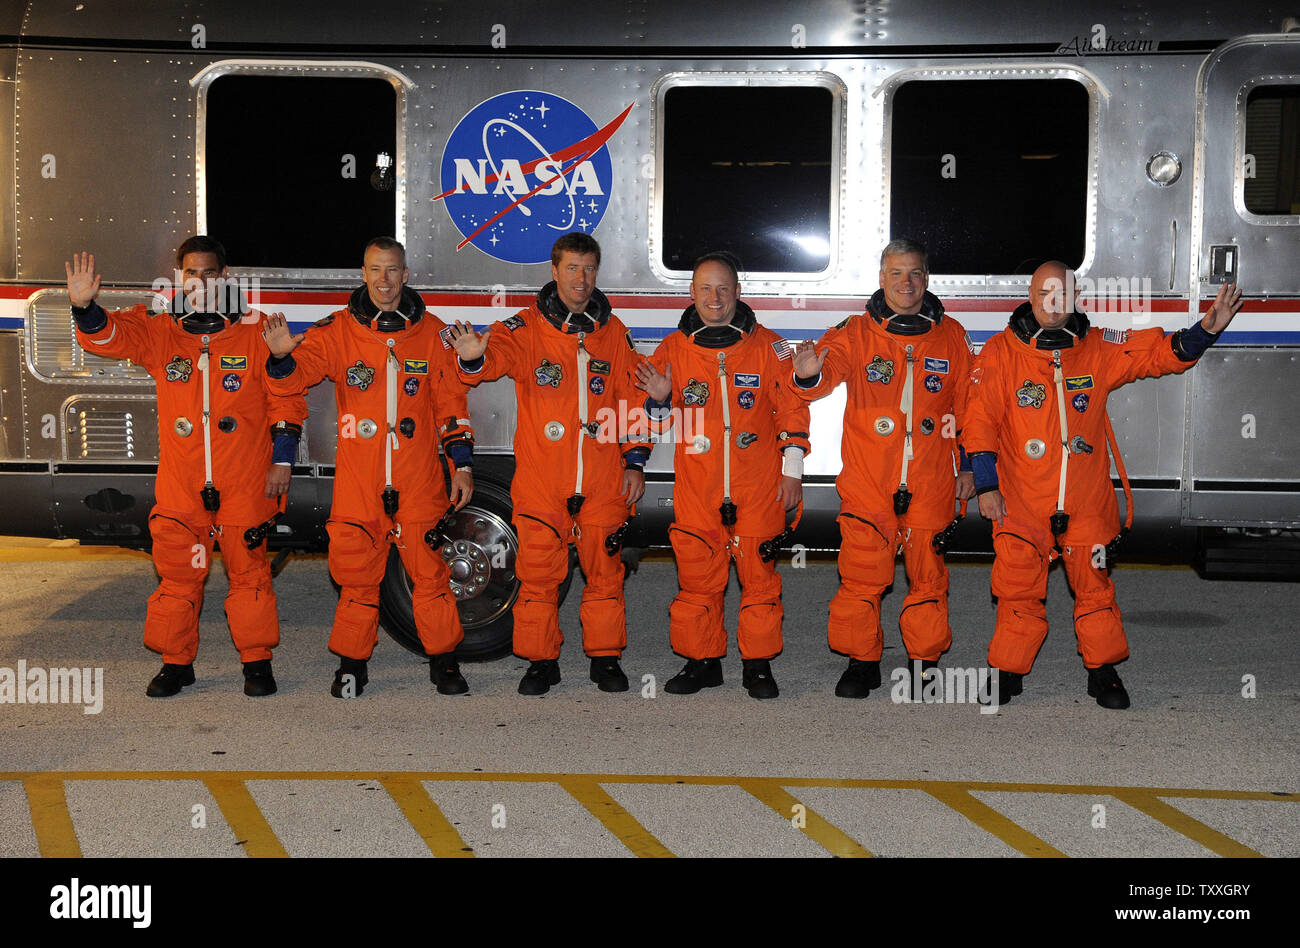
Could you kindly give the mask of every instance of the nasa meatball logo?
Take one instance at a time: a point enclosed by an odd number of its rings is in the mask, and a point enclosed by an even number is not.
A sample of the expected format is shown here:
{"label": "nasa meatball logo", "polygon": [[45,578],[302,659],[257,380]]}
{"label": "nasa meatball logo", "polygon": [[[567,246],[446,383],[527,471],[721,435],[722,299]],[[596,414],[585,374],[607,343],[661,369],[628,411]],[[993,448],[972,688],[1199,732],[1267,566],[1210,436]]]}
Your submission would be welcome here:
{"label": "nasa meatball logo", "polygon": [[748,410],[753,408],[755,401],[755,397],[753,391],[743,390],[737,394],[737,400],[740,408]]}
{"label": "nasa meatball logo", "polygon": [[413,377],[407,377],[402,385],[406,395],[414,397],[417,393],[420,385],[420,379]]}
{"label": "nasa meatball logo", "polygon": [[927,391],[931,393],[938,393],[942,388],[942,380],[938,374],[930,374],[925,377],[924,382],[924,386]]}
{"label": "nasa meatball logo", "polygon": [[1086,412],[1089,404],[1089,395],[1086,393],[1079,393],[1072,398],[1072,406],[1077,412],[1082,413]]}
{"label": "nasa meatball logo", "polygon": [[597,375],[590,378],[588,385],[592,394],[599,395],[603,394],[605,390],[605,381],[601,376]]}
{"label": "nasa meatball logo", "polygon": [[241,380],[239,376],[233,372],[224,376],[222,380],[223,388],[229,392],[234,392],[240,389],[241,385]]}
{"label": "nasa meatball logo", "polygon": [[634,107],[630,105],[600,128],[581,108],[553,93],[534,90],[518,90],[497,95],[475,106],[458,123],[449,136],[441,161],[441,193],[433,200],[442,200],[453,223],[463,237],[456,250],[471,244],[493,258],[512,263],[529,264],[548,261],[554,240],[568,231],[593,232],[608,208],[613,182],[611,159],[606,144]]}

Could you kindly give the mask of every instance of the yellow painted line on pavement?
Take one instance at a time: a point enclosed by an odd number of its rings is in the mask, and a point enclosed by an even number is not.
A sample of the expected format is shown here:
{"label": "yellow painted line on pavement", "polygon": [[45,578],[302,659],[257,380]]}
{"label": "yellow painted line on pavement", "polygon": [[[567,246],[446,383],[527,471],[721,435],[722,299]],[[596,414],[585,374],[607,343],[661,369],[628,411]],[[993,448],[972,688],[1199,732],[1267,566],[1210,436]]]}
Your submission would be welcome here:
{"label": "yellow painted line on pavement", "polygon": [[45,858],[80,858],[82,854],[67,804],[62,777],[52,774],[26,776],[22,780],[27,797],[33,826],[41,856]]}
{"label": "yellow painted line on pavement", "polygon": [[625,845],[635,856],[642,858],[667,858],[675,855],[608,794],[593,777],[573,775],[558,775],[557,783],[585,808]]}
{"label": "yellow painted line on pavement", "polygon": [[[871,780],[851,778],[796,778],[779,778],[780,784],[791,787],[802,786],[883,789],[916,789],[927,790],[933,787],[957,787],[976,792],[1046,793],[1077,795],[1114,795],[1117,791],[1132,790],[1147,792],[1159,797],[1181,797],[1198,799],[1259,800],[1300,803],[1300,792],[1226,790],[1190,788],[1123,787],[1079,784],[1043,784],[1016,782],[916,780]],[[669,779],[691,781],[698,778],[674,778]],[[602,777],[602,782],[610,782],[611,778]],[[635,779],[654,780],[658,778],[648,777]]]}
{"label": "yellow painted line on pavement", "polygon": [[246,785],[243,777],[229,774],[209,774],[200,776],[204,783],[221,810],[237,841],[243,841],[245,853],[251,858],[287,858],[288,854],[261,812]]}
{"label": "yellow painted line on pavement", "polygon": [[475,854],[430,796],[417,778],[394,775],[385,775],[379,781],[401,810],[405,817],[435,856],[445,858],[472,858]]}
{"label": "yellow painted line on pavement", "polygon": [[[1147,814],[1167,827],[1221,855],[1259,857],[1259,853],[1181,811],[1160,798],[1300,803],[1300,792],[923,780],[795,777],[750,777],[715,775],[361,771],[72,771],[64,772],[0,772],[0,781],[21,781],[26,789],[40,852],[47,856],[80,856],[80,850],[66,802],[63,783],[70,780],[199,781],[206,785],[238,839],[244,840],[248,856],[284,857],[288,855],[245,786],[245,781],[379,781],[436,856],[470,856],[472,852],[421,784],[425,782],[494,782],[549,783],[560,785],[637,856],[670,856],[671,852],[603,789],[602,784],[724,786],[743,789],[785,818],[793,816],[792,807],[803,804],[785,788],[901,789],[925,792],[1024,854],[1032,856],[1061,856],[1065,855],[974,796],[973,792],[993,792],[1112,796]],[[812,809],[806,809],[804,832],[835,855],[871,856],[870,852]]]}
{"label": "yellow painted line on pavement", "polygon": [[1037,857],[1065,858],[1066,854],[1056,849],[1037,836],[1017,824],[1001,813],[971,795],[968,790],[953,786],[927,788],[926,792],[965,817],[977,826],[995,836],[1026,856]]}
{"label": "yellow painted line on pavement", "polygon": [[512,772],[444,772],[349,770],[313,771],[221,771],[163,770],[155,771],[0,771],[0,781],[21,781],[42,777],[60,780],[206,780],[215,776],[243,780],[382,780],[390,778],[411,779],[426,782],[467,781],[559,783],[569,779],[588,780],[599,783],[719,785],[736,786],[748,779],[770,780],[784,787],[810,787],[924,790],[953,787],[975,792],[1008,792],[1094,795],[1136,791],[1163,798],[1254,800],[1300,803],[1300,792],[1234,790],[1075,784],[1045,784],[1018,782],[798,777],[760,777],[716,775],[530,773]]}
{"label": "yellow painted line on pavement", "polygon": [[1115,794],[1116,798],[1142,812],[1180,834],[1224,857],[1245,858],[1263,858],[1262,854],[1242,844],[1175,807],[1160,799],[1153,793],[1139,790],[1127,790]]}
{"label": "yellow painted line on pavement", "polygon": [[[868,858],[874,855],[857,841],[788,792],[776,781],[769,778],[742,778],[738,782],[741,787],[757,799],[768,806],[784,819],[797,826],[810,838],[836,857]],[[796,814],[802,816],[801,825],[793,822]]]}

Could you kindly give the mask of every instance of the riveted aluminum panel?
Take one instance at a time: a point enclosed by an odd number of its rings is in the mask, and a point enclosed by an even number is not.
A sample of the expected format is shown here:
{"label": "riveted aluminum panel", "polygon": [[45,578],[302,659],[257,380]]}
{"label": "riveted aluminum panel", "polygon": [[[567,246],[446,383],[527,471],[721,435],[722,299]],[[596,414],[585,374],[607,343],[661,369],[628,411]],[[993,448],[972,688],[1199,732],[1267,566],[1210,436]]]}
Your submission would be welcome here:
{"label": "riveted aluminum panel", "polygon": [[1153,478],[1177,480],[1181,477],[1184,433],[1182,418],[1187,374],[1135,381],[1112,392],[1107,401],[1107,408],[1114,428],[1117,444],[1130,479]]}
{"label": "riveted aluminum panel", "polygon": [[1239,349],[1215,347],[1208,351],[1191,371],[1191,470],[1194,481],[1280,481],[1300,483],[1300,358],[1300,349]]}
{"label": "riveted aluminum panel", "polygon": [[202,41],[210,45],[253,46],[320,43],[346,47],[459,45],[507,55],[511,49],[588,48],[595,55],[610,47],[790,47],[799,42],[809,47],[870,47],[883,50],[903,46],[999,44],[1090,47],[1102,23],[1109,45],[1144,40],[1157,44],[1228,36],[1247,31],[1276,30],[1295,9],[1282,3],[1203,2],[1191,6],[1180,0],[1092,0],[1084,12],[1029,0],[1014,0],[991,7],[948,0],[873,0],[854,4],[843,0],[809,0],[793,6],[786,0],[752,0],[741,10],[721,2],[572,3],[562,8],[529,0],[498,0],[478,7],[451,0],[359,8],[349,0],[282,0],[272,8],[246,2],[196,5],[188,0],[155,0],[148,4],[69,3],[36,0],[23,5],[21,32],[29,37],[91,37],[187,49],[200,40],[195,25],[203,25]]}

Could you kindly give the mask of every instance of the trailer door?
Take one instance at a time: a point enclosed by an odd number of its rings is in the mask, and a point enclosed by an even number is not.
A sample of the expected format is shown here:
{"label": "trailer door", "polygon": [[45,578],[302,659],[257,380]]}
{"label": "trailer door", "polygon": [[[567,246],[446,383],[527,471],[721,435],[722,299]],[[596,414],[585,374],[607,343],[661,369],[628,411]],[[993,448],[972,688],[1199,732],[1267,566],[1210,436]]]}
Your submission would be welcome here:
{"label": "trailer door", "polygon": [[1300,524],[1300,446],[1294,436],[1300,397],[1300,209],[1300,34],[1243,37],[1220,46],[1204,63],[1199,78],[1194,232],[1191,287],[1201,287],[1202,307],[1223,282],[1238,282],[1250,300],[1223,337],[1194,370],[1188,390],[1188,432],[1185,463],[1191,486],[1183,513],[1189,523],[1294,527]]}

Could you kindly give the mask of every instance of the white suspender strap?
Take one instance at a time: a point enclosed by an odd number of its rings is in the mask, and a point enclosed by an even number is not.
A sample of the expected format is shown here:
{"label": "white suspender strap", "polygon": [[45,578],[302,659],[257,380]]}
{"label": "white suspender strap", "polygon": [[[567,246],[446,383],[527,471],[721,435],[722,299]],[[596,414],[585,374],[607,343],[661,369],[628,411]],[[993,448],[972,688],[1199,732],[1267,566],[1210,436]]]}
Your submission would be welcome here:
{"label": "white suspender strap", "polygon": [[900,476],[900,487],[905,488],[908,482],[908,472],[910,461],[914,459],[913,446],[913,394],[914,346],[909,344],[906,348],[906,371],[900,403],[900,410],[904,417],[905,434]]}
{"label": "white suspender strap", "polygon": [[724,502],[731,502],[730,466],[732,443],[732,428],[724,350],[719,350],[718,357],[718,374],[722,404],[724,427]]}
{"label": "white suspender strap", "polygon": [[1067,418],[1064,391],[1064,382],[1059,351],[1053,351],[1053,379],[1055,387],[1060,427],[1061,460],[1058,495],[1057,510],[1064,511],[1064,503],[1066,491],[1068,459],[1069,455]]}
{"label": "white suspender strap", "polygon": [[397,381],[399,368],[394,349],[394,340],[388,339],[388,352],[386,362],[386,419],[387,429],[385,441],[385,488],[392,488],[392,452],[399,448],[396,429],[397,417]]}
{"label": "white suspender strap", "polygon": [[583,484],[583,460],[584,442],[588,434],[588,369],[591,355],[584,345],[585,333],[579,332],[578,337],[577,359],[578,375],[578,401],[579,429],[577,433],[577,457],[575,495],[581,495]]}
{"label": "white suspender strap", "polygon": [[213,486],[213,475],[210,427],[209,347],[209,337],[205,335],[201,338],[202,348],[198,363],[203,391],[202,426],[204,445],[205,469],[205,486]]}

